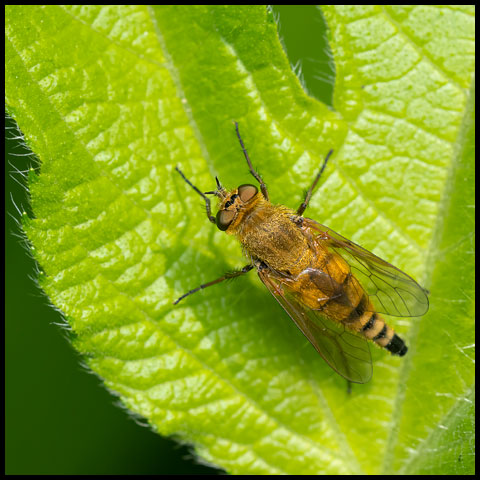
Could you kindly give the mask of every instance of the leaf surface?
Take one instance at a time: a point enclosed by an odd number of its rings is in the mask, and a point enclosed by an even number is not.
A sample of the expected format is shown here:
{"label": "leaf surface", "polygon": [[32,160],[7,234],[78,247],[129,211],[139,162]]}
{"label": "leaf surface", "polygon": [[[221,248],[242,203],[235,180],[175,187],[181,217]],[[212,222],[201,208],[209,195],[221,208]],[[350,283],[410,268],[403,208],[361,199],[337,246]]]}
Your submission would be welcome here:
{"label": "leaf surface", "polygon": [[[392,6],[324,6],[336,71],[333,111],[305,94],[282,49],[272,14],[261,6],[8,6],[6,12],[6,103],[41,162],[40,173],[29,175],[33,218],[24,217],[24,227],[42,270],[40,283],[54,305],[64,313],[72,329],[72,340],[91,368],[131,411],[146,418],[154,430],[194,444],[198,455],[234,474],[472,473],[473,469],[473,290],[474,7]],[[212,190],[215,174],[228,187],[251,182],[231,121],[237,120],[251,157],[265,179],[274,202],[296,207],[329,149],[336,151],[307,213],[413,275],[431,290],[431,312],[421,319],[393,319],[392,324],[406,339],[411,350],[403,360],[374,349],[374,379],[347,394],[345,382],[330,370],[253,275],[194,294],[176,307],[171,302],[184,292],[245,264],[240,246],[206,221],[199,198],[173,170],[177,163],[200,190]]]}

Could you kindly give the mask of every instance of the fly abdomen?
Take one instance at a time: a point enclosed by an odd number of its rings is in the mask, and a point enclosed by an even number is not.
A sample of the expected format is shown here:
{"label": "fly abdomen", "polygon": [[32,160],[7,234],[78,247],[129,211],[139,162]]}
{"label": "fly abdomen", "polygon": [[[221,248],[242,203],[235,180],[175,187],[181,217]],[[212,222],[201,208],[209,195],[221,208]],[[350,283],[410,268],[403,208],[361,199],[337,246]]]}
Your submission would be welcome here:
{"label": "fly abdomen", "polygon": [[375,312],[370,314],[370,318],[365,323],[361,329],[361,333],[368,339],[372,340],[380,346],[387,349],[393,354],[400,356],[403,356],[408,351],[404,341],[396,334],[392,328],[388,326],[382,318]]}
{"label": "fly abdomen", "polygon": [[404,356],[406,353],[408,349],[404,341],[395,333],[394,334],[392,340],[384,347],[388,350],[393,354],[400,356]]}
{"label": "fly abdomen", "polygon": [[364,293],[356,307],[352,309],[351,313],[343,322],[347,327],[356,331],[378,344],[380,346],[387,349],[393,354],[403,356],[408,351],[404,341],[396,334],[392,328],[387,325],[381,316],[376,313],[366,293]]}

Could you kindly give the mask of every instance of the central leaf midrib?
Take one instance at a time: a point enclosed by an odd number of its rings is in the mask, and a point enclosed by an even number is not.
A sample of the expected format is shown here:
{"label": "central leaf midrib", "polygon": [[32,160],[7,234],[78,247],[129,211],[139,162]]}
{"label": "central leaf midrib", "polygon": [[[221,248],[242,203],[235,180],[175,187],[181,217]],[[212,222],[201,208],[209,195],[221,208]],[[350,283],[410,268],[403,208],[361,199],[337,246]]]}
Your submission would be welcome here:
{"label": "central leaf midrib", "polygon": [[[167,47],[166,42],[162,35],[159,27],[152,7],[148,6],[148,11],[156,33],[160,48],[165,56],[167,69],[170,73],[171,78],[177,90],[177,97],[188,99],[183,89],[180,75],[175,65],[172,57]],[[190,110],[181,101],[180,103],[185,115],[188,120],[200,147],[202,153],[212,177],[215,177],[216,174],[213,162],[202,134]]]}

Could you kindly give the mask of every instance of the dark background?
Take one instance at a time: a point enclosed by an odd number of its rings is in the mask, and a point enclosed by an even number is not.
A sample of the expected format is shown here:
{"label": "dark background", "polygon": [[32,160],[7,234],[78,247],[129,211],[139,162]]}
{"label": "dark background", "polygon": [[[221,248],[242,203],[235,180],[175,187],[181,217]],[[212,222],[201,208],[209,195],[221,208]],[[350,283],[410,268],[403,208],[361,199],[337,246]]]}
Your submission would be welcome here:
{"label": "dark background", "polygon": [[[118,400],[106,391],[98,378],[84,369],[80,364],[81,358],[70,345],[65,331],[57,325],[62,319],[35,284],[35,265],[22,241],[15,204],[19,209],[29,211],[26,181],[16,170],[27,171],[33,160],[20,154],[28,153],[14,137],[16,133],[14,122],[7,119],[5,155],[6,249],[6,267],[5,384],[6,394],[5,473],[10,474],[213,474],[225,472],[199,464],[189,448],[177,444],[174,440],[154,434],[148,427],[138,425],[135,420],[117,405]],[[312,6],[274,6],[274,12],[280,22],[280,32],[292,66],[301,60],[303,80],[311,95],[331,106],[334,72],[326,48],[325,24],[319,10]]]}

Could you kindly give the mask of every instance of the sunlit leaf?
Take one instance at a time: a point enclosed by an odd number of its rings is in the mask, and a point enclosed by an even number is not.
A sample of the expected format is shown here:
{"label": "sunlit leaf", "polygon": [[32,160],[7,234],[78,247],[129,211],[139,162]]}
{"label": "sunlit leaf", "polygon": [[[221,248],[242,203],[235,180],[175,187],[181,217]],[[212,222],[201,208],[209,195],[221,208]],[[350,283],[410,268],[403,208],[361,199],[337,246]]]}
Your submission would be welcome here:
{"label": "sunlit leaf", "polygon": [[[281,47],[273,14],[262,6],[11,6],[6,8],[6,103],[41,165],[29,182],[34,218],[24,218],[24,227],[42,271],[40,284],[71,325],[73,342],[91,367],[131,411],[146,418],[154,430],[193,444],[199,456],[233,474],[473,473],[474,332],[473,239],[474,149],[474,6],[324,6],[336,71],[333,111],[305,93]],[[202,291],[174,307],[172,301],[188,290],[246,264],[238,244],[208,223],[201,200],[173,170],[177,164],[202,191],[214,189],[214,175],[229,187],[252,181],[234,133],[233,120],[237,120],[251,157],[267,182],[272,200],[296,208],[327,152],[333,147],[334,156],[307,213],[415,276],[431,291],[431,311],[422,319],[391,319],[409,343],[409,354],[401,360],[374,348],[374,376],[370,384],[355,386],[349,396],[344,380],[329,369],[252,273],[246,277]]]}

